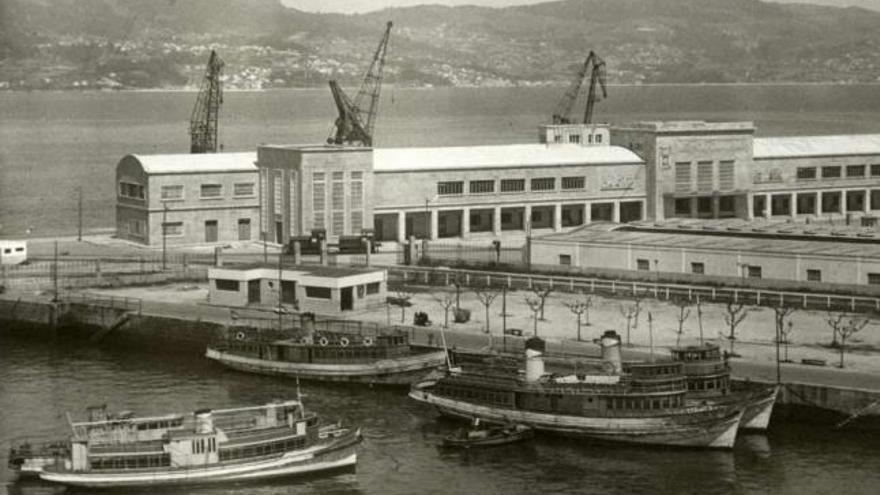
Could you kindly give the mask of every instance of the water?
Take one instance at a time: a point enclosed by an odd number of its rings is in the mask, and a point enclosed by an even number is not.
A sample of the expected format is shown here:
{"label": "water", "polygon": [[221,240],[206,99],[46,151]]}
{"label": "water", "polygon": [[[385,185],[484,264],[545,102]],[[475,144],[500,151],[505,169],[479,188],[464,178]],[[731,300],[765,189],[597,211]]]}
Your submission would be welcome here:
{"label": "water", "polygon": [[[76,232],[77,187],[84,189],[85,228],[112,228],[115,224],[115,165],[127,153],[181,153],[189,150],[188,122],[196,94],[180,92],[0,92],[0,236],[23,236],[29,228],[33,237]],[[761,135],[799,135],[880,132],[880,85],[844,86],[825,85],[757,86],[626,86],[610,88],[609,99],[600,103],[596,119],[611,122],[656,119],[754,120]],[[495,144],[536,141],[536,125],[547,121],[564,87],[488,89],[466,88],[429,90],[384,88],[375,142],[380,146],[410,146]],[[228,151],[253,151],[259,143],[312,143],[326,140],[336,113],[328,89],[227,93],[222,111],[220,140]]]}
{"label": "water", "polygon": [[[274,493],[451,494],[473,493],[488,494],[549,493],[568,494],[696,493],[703,494],[745,493],[873,493],[880,482],[880,437],[862,432],[832,432],[826,427],[775,424],[769,435],[740,436],[732,453],[589,445],[585,442],[539,436],[532,442],[464,453],[440,451],[436,444],[459,425],[437,417],[433,410],[406,398],[404,390],[308,384],[303,386],[307,406],[328,419],[340,419],[363,427],[365,439],[356,472],[304,480],[288,479],[267,484],[223,485],[162,491],[166,493]],[[296,393],[292,381],[233,372],[203,359],[174,354],[158,355],[122,348],[96,348],[64,342],[42,342],[0,337],[0,482],[13,494],[57,493],[57,488],[36,483],[12,484],[5,464],[9,441],[20,436],[52,437],[67,435],[65,412],[82,414],[86,406],[105,403],[113,410],[129,409],[146,414],[261,403],[276,398],[291,397]]]}

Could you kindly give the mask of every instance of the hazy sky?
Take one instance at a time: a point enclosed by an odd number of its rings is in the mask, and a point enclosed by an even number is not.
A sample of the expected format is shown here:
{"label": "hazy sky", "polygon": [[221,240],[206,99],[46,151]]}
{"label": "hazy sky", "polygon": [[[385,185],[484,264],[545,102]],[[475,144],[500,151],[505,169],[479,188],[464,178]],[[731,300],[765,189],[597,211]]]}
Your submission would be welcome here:
{"label": "hazy sky", "polygon": [[[550,0],[280,0],[287,5],[302,10],[314,12],[333,12],[352,13],[379,10],[386,7],[407,6],[422,4],[467,5],[478,5],[492,7],[498,7],[545,2]],[[809,3],[838,6],[846,6],[855,5],[880,11],[880,0],[769,0],[785,3]]]}

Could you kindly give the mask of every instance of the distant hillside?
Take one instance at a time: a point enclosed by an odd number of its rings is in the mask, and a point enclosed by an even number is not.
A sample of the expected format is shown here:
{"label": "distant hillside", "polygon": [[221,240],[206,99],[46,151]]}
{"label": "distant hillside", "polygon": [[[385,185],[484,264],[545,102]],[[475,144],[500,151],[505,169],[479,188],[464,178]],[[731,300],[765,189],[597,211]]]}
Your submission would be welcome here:
{"label": "distant hillside", "polygon": [[387,70],[389,79],[403,85],[492,85],[537,84],[567,81],[588,50],[595,50],[607,60],[610,82],[880,82],[880,13],[863,9],[739,0],[567,0],[507,8],[422,6],[391,9],[360,15],[314,14],[284,7],[278,0],[0,0],[0,88],[163,87],[194,86],[198,82],[208,49],[217,48],[226,62],[228,84],[235,87],[285,87],[323,84],[331,77],[355,84],[365,71],[386,20],[395,21]]}

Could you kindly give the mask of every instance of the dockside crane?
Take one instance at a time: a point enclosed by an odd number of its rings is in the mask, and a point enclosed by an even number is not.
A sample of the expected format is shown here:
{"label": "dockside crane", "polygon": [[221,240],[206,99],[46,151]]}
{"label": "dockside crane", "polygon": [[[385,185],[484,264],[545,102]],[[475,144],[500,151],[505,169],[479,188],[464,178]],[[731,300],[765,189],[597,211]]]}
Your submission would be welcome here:
{"label": "dockside crane", "polygon": [[191,153],[216,153],[218,148],[218,120],[220,107],[223,102],[221,83],[220,79],[224,63],[222,59],[212,49],[207,65],[206,71],[190,121]]}
{"label": "dockside crane", "polygon": [[369,147],[373,145],[373,131],[376,120],[385,60],[392,22],[389,21],[383,36],[376,50],[370,66],[357,94],[353,101],[349,98],[335,80],[328,81],[339,114],[327,142],[331,144],[341,145],[345,144]]}
{"label": "dockside crane", "polygon": [[[590,79],[583,123],[588,124],[592,123],[593,110],[596,102],[607,97],[606,84],[605,62],[591,50],[585,61],[578,71],[570,86],[559,101],[552,116],[553,124],[572,124],[570,114],[581,90],[583,82],[588,71],[590,72]],[[601,97],[597,92],[597,86],[601,91]]]}

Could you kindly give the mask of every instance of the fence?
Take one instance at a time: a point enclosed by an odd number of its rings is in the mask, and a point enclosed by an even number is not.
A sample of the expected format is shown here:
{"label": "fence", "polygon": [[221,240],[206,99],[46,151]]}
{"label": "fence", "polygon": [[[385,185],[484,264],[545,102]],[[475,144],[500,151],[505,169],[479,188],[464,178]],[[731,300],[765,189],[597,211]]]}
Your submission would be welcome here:
{"label": "fence", "polygon": [[398,264],[411,264],[410,256],[414,257],[412,261],[422,265],[449,265],[453,266],[466,265],[476,266],[519,265],[523,263],[524,247],[507,247],[501,244],[494,244],[491,240],[477,241],[456,241],[416,241],[412,248],[413,252],[407,253],[408,246],[403,244],[398,252],[396,260]]}
{"label": "fence", "polygon": [[792,291],[779,291],[757,288],[703,286],[699,285],[636,281],[624,281],[598,278],[494,272],[443,268],[419,267],[387,267],[390,281],[397,284],[448,286],[455,283],[468,287],[491,287],[518,290],[537,288],[550,288],[562,292],[593,294],[615,297],[638,298],[654,298],[664,300],[684,299],[692,301],[727,303],[739,303],[758,306],[786,306],[807,309],[858,312],[880,312],[880,298]]}

